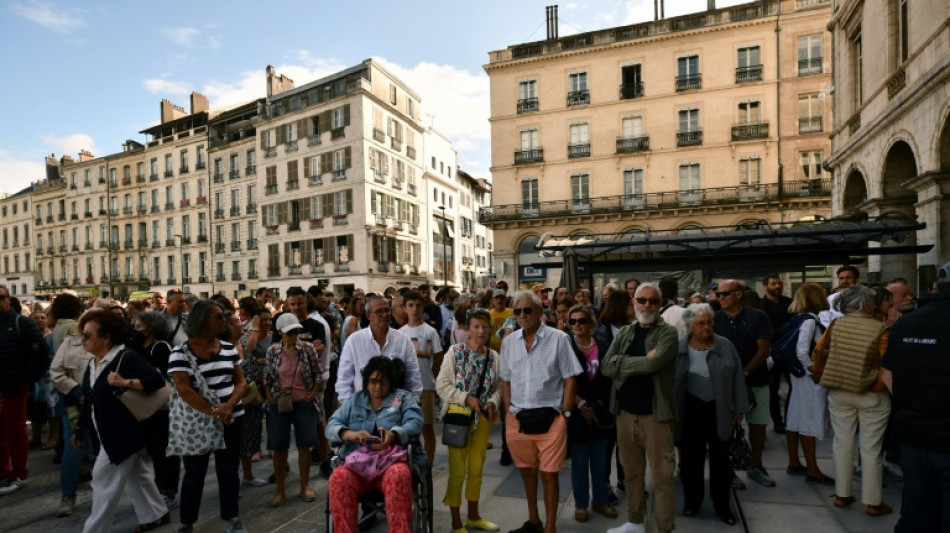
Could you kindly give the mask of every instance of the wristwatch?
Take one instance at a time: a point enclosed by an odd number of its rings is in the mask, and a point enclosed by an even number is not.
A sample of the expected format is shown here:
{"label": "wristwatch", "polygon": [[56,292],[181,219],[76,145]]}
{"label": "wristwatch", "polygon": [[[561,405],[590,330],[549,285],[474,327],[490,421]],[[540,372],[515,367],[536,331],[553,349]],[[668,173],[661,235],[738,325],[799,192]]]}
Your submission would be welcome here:
{"label": "wristwatch", "polygon": [[565,418],[570,419],[572,412],[569,410],[564,410],[562,413]]}

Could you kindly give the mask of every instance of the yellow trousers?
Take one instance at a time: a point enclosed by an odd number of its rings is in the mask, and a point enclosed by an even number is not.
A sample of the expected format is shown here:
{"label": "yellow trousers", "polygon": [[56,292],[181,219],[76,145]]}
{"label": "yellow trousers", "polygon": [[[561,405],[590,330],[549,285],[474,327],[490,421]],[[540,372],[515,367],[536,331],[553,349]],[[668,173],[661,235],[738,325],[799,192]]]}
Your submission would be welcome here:
{"label": "yellow trousers", "polygon": [[446,492],[443,503],[449,507],[461,507],[462,487],[467,478],[465,495],[467,501],[479,501],[482,482],[482,475],[492,423],[495,419],[487,420],[483,417],[479,417],[478,424],[470,427],[468,443],[465,448],[449,447],[449,472]]}

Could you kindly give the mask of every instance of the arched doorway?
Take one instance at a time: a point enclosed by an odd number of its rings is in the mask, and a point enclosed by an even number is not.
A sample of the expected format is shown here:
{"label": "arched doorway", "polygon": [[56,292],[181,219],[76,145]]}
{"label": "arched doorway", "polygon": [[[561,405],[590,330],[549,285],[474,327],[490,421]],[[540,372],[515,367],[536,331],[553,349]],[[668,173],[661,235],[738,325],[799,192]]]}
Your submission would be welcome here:
{"label": "arched doorway", "polygon": [[[917,195],[915,191],[906,187],[904,183],[918,176],[918,164],[913,150],[906,140],[898,140],[891,145],[885,156],[881,171],[880,184],[881,196],[873,202],[872,208],[868,210],[870,215],[876,216],[895,211],[906,213],[916,217],[916,209]],[[901,255],[873,256],[869,259],[868,282],[886,282],[898,277],[902,277],[912,281],[912,286],[916,285],[917,269],[917,257],[913,254],[899,254]],[[913,246],[917,244],[916,234],[912,234],[907,240],[898,245],[902,246]]]}
{"label": "arched doorway", "polygon": [[865,202],[868,197],[868,193],[866,181],[863,175],[860,171],[855,169],[848,174],[845,183],[845,187],[843,195],[843,214],[852,214],[857,210],[857,206]]}

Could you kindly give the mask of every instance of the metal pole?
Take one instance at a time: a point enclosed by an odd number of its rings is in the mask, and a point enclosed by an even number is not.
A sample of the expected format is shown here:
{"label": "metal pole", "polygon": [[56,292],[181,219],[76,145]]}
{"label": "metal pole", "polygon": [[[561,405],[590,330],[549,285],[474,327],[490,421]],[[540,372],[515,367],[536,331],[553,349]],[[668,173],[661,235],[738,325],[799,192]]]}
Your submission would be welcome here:
{"label": "metal pole", "polygon": [[448,273],[447,258],[446,227],[447,221],[445,215],[445,206],[440,204],[439,208],[442,213],[443,225],[441,234],[442,238],[443,256],[443,288],[448,288]]}

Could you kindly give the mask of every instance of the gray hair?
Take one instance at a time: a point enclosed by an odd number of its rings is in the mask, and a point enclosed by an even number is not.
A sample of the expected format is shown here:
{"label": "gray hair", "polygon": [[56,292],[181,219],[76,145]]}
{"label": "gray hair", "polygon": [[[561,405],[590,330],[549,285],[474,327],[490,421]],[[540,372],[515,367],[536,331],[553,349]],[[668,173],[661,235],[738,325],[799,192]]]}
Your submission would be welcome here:
{"label": "gray hair", "polygon": [[463,305],[461,304],[466,304],[473,299],[473,295],[470,293],[463,293],[456,299],[456,304]]}
{"label": "gray hair", "polygon": [[195,304],[188,316],[184,329],[188,339],[201,337],[206,327],[211,314],[218,312],[224,315],[224,309],[216,302],[209,300],[201,300]]}
{"label": "gray hair", "polygon": [[157,340],[164,340],[169,336],[167,320],[159,312],[153,311],[147,312],[141,312],[136,315],[136,320],[142,323],[149,335]]}
{"label": "gray hair", "polygon": [[856,285],[845,288],[840,294],[836,300],[834,306],[836,310],[843,314],[847,314],[859,311],[871,311],[875,295],[874,290],[862,285]]}
{"label": "gray hair", "polygon": [[529,290],[520,290],[515,292],[512,296],[512,303],[514,304],[523,300],[530,300],[533,305],[539,308],[543,308],[543,305],[539,297],[533,292]]}
{"label": "gray hair", "polygon": [[644,289],[650,288],[655,291],[659,297],[662,294],[657,283],[655,282],[646,282],[640,284],[637,288],[635,292],[635,297],[639,297]]}
{"label": "gray hair", "polygon": [[682,317],[688,327],[692,326],[696,317],[703,314],[708,315],[711,319],[714,315],[714,312],[711,306],[707,303],[698,303],[694,304],[690,304],[685,310]]}

